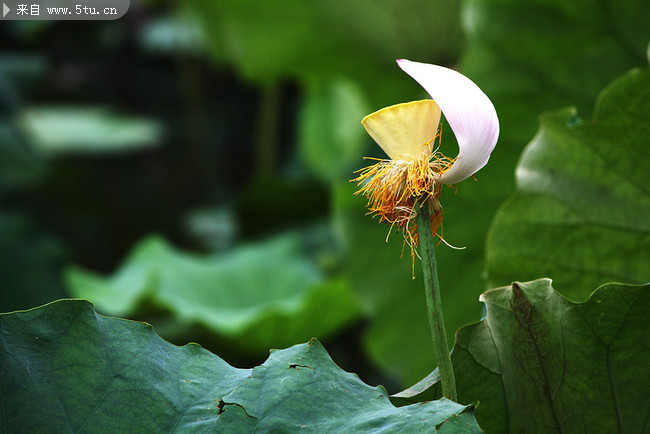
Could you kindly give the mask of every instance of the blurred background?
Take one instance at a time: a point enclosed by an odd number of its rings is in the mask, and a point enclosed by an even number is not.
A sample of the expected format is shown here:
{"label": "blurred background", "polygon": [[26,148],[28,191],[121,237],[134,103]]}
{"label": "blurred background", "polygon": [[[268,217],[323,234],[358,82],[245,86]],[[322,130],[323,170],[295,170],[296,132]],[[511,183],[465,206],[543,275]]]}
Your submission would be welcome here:
{"label": "blurred background", "polygon": [[[521,272],[515,264],[492,273],[485,263],[488,231],[503,202],[515,191],[515,168],[523,149],[536,133],[540,113],[574,105],[581,119],[589,119],[600,90],[630,69],[647,65],[650,8],[646,0],[624,0],[615,7],[601,1],[431,0],[360,0],[350,1],[250,0],[132,1],[128,14],[116,21],[8,21],[0,23],[0,301],[0,312],[32,308],[62,297],[89,298],[100,313],[150,322],[161,336],[176,344],[196,341],[240,368],[263,362],[270,348],[283,348],[318,337],[341,368],[358,373],[365,382],[385,384],[392,393],[426,376],[434,366],[418,262],[415,279],[411,279],[411,260],[398,233],[385,242],[388,228],[365,216],[365,199],[354,196],[353,171],[366,166],[363,156],[384,157],[359,124],[362,117],[385,106],[427,97],[423,90],[397,67],[394,59],[403,58],[457,68],[474,80],[493,99],[501,120],[502,135],[489,164],[476,177],[443,192],[445,240],[466,250],[453,250],[441,244],[437,251],[449,339],[460,326],[481,319],[483,309],[477,298],[486,288],[549,275],[550,269]],[[568,294],[583,300],[606,275],[575,291],[567,279]],[[443,124],[443,154],[457,155],[452,131]],[[628,279],[643,281],[643,272]]]}

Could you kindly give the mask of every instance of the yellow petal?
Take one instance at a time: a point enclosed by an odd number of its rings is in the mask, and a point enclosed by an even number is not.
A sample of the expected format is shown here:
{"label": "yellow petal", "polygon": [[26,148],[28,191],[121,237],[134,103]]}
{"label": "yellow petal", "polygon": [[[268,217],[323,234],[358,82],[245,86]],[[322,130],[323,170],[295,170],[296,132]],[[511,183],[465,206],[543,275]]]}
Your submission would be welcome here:
{"label": "yellow petal", "polygon": [[428,143],[436,137],[441,112],[437,104],[432,100],[417,101],[399,104],[384,108],[367,116],[362,120],[362,124],[369,134],[386,153],[393,160],[399,159],[409,161],[422,151],[422,146]]}

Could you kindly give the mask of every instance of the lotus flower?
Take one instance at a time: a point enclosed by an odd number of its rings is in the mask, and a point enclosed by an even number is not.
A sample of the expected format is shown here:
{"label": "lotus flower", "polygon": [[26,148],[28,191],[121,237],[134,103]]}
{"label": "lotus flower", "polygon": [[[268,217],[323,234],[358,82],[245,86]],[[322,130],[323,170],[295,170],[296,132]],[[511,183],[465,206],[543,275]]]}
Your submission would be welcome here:
{"label": "lotus flower", "polygon": [[[386,222],[402,231],[413,256],[413,250],[419,243],[416,222],[417,210],[424,205],[430,207],[432,231],[435,235],[442,221],[442,207],[439,200],[441,184],[455,184],[473,175],[487,164],[490,155],[496,144],[499,133],[499,125],[495,108],[489,99],[473,81],[456,71],[444,67],[401,59],[397,61],[399,67],[419,83],[433,99],[398,104],[380,110],[365,117],[361,122],[369,134],[386,153],[390,159],[379,160],[376,164],[361,170],[359,176],[354,180],[361,188],[357,193],[368,197],[369,214],[380,217],[380,222]],[[452,159],[440,154],[435,144],[440,135],[439,130],[441,112],[445,117],[457,140],[459,148],[458,156]]]}

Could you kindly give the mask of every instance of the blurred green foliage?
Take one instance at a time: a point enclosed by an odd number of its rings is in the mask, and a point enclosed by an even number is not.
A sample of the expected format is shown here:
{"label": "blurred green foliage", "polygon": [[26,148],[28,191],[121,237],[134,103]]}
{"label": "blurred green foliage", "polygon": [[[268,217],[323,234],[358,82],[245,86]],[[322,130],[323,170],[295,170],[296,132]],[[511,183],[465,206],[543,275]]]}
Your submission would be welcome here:
{"label": "blurred green foliage", "polygon": [[63,244],[60,239],[45,231],[30,216],[23,214],[2,212],[0,216],[0,250],[4,258],[0,263],[0,275],[4,280],[5,289],[0,292],[0,305],[6,309],[28,308],[46,303],[54,299],[62,298],[67,295],[60,277],[62,268],[66,265],[68,258]]}
{"label": "blurred green foliage", "polygon": [[[535,134],[540,113],[572,105],[587,119],[599,91],[616,78],[647,61],[649,3],[644,0],[625,0],[610,8],[605,1],[473,0],[444,2],[418,0],[298,1],[189,0],[180,4],[134,2],[128,15],[116,22],[6,22],[0,34],[13,54],[0,53],[0,241],[4,257],[1,279],[12,289],[0,299],[0,311],[23,309],[63,296],[62,271],[69,266],[89,272],[70,271],[68,295],[85,295],[97,302],[97,310],[151,321],[164,336],[177,342],[196,341],[240,361],[250,338],[258,346],[287,346],[307,339],[307,334],[327,331],[326,347],[363,377],[397,387],[412,384],[432,370],[433,360],[418,262],[412,281],[410,256],[400,259],[402,241],[397,233],[385,244],[388,229],[365,216],[364,199],[353,196],[352,171],[364,166],[363,156],[383,157],[381,151],[365,134],[359,122],[364,115],[388,105],[425,97],[423,90],[394,65],[397,57],[457,67],[478,83],[494,102],[501,121],[501,137],[489,164],[471,180],[443,192],[445,239],[466,250],[437,249],[448,333],[482,316],[478,296],[485,288],[484,262],[487,230],[499,206],[514,191],[513,174],[523,148]],[[236,333],[216,325],[225,314],[211,293],[217,286],[225,298],[245,294],[252,313],[267,296],[264,287],[309,294],[311,302],[293,304],[291,315],[247,315]],[[287,231],[302,231],[307,248],[270,254],[268,241]],[[454,134],[443,125],[443,153],[455,156]],[[525,278],[543,277],[567,278],[562,268],[532,271]],[[213,262],[242,262],[203,274],[194,269]],[[160,284],[183,298],[161,299]],[[492,280],[519,279],[516,270],[495,276]],[[241,260],[243,253],[258,258],[254,265]],[[55,146],[58,152],[44,154],[42,146]],[[197,336],[193,323],[204,327]],[[572,146],[562,139],[558,147]]]}
{"label": "blurred green foliage", "polygon": [[317,176],[325,182],[335,182],[350,176],[366,147],[367,136],[364,130],[359,127],[359,120],[371,111],[359,84],[349,79],[339,78],[324,82],[317,80],[305,87],[305,97],[299,119],[299,140],[301,157],[307,167]]}
{"label": "blurred green foliage", "polygon": [[144,309],[154,307],[168,311],[182,323],[201,324],[213,333],[226,337],[241,344],[241,351],[263,355],[271,348],[282,348],[317,337],[324,338],[356,318],[359,311],[356,300],[343,281],[339,279],[327,279],[306,253],[297,234],[291,233],[277,236],[270,240],[236,248],[218,255],[197,257],[176,251],[162,240],[153,238],[142,241],[113,276],[105,278],[77,269],[70,269],[67,274],[67,286],[74,297],[92,300],[99,310],[117,316],[133,316]]}
{"label": "blurred green foliage", "polygon": [[286,0],[280,5],[272,0],[217,1],[201,0],[185,2],[189,9],[201,23],[208,50],[217,62],[228,64],[236,68],[244,78],[263,85],[290,78],[303,82],[311,80],[323,81],[343,76],[358,82],[365,90],[372,104],[385,105],[402,96],[399,90],[416,88],[397,71],[386,71],[385,63],[401,57],[410,58],[434,57],[443,63],[453,62],[458,56],[462,35],[456,18],[460,2],[426,2],[418,0],[364,0],[349,2],[343,0],[311,2],[307,3],[297,0]]}
{"label": "blurred green foliage", "polygon": [[540,131],[526,149],[517,168],[517,191],[502,207],[494,220],[488,243],[487,266],[490,283],[494,286],[504,285],[518,278],[527,279],[538,276],[552,276],[559,291],[574,300],[585,300],[593,288],[608,282],[646,283],[650,281],[650,190],[646,186],[647,175],[650,171],[650,139],[647,134],[650,120],[650,68],[632,71],[607,87],[600,96],[591,121],[577,121],[575,109],[565,109],[542,116]]}
{"label": "blurred green foliage", "polygon": [[123,152],[150,146],[160,143],[160,125],[150,120],[116,116],[101,107],[83,107],[52,106],[48,107],[29,107],[19,112],[17,122],[36,152],[47,155],[76,152],[80,153]]}

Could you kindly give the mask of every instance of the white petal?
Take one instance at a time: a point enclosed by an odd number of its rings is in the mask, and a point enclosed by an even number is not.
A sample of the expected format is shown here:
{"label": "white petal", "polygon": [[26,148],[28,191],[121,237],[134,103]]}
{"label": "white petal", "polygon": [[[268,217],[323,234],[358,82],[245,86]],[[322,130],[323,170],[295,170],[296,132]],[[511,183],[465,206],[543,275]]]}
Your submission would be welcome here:
{"label": "white petal", "polygon": [[365,117],[361,122],[369,134],[392,160],[400,159],[409,161],[421,151],[421,146],[426,145],[431,149],[429,142],[436,137],[438,125],[440,120],[440,109],[433,100],[423,100],[399,104],[384,108]]}
{"label": "white petal", "polygon": [[459,154],[451,168],[439,177],[436,181],[442,183],[451,184],[459,182],[471,176],[487,164],[490,155],[496,144],[499,133],[499,123],[495,108],[489,99],[474,82],[460,73],[444,67],[401,59],[397,61],[400,68],[417,81],[429,94],[441,109],[455,135],[459,145]]}

